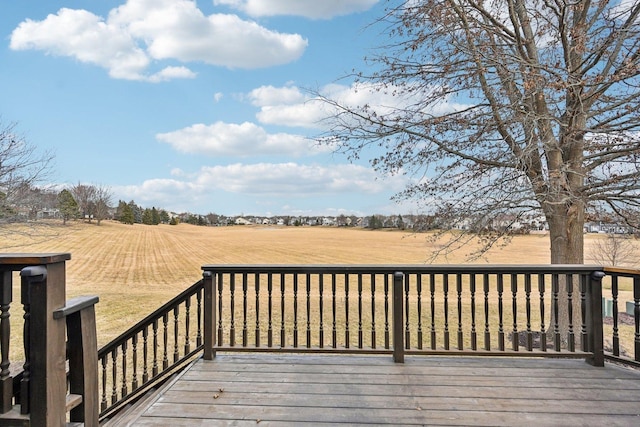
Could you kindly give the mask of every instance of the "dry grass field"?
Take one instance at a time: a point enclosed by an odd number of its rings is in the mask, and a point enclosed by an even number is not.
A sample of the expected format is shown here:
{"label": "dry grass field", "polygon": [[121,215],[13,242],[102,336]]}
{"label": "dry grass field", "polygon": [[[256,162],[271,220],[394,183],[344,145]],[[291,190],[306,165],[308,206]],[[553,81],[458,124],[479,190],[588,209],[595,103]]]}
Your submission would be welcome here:
{"label": "dry grass field", "polygon": [[[82,295],[98,295],[100,299],[97,309],[99,343],[104,344],[184,289],[200,279],[203,264],[423,264],[429,257],[432,248],[425,235],[393,231],[376,231],[347,228],[254,226],[218,227],[200,227],[183,224],[176,226],[161,225],[157,226],[129,225],[106,221],[99,226],[77,222],[64,226],[55,224],[41,229],[40,237],[8,235],[0,237],[0,246],[3,252],[71,252],[71,259],[67,264],[67,297]],[[549,261],[548,237],[544,235],[517,236],[506,248],[493,248],[479,263],[516,263],[545,264]],[[471,248],[451,255],[442,263],[463,263]],[[588,245],[591,240],[601,236],[588,236]]]}

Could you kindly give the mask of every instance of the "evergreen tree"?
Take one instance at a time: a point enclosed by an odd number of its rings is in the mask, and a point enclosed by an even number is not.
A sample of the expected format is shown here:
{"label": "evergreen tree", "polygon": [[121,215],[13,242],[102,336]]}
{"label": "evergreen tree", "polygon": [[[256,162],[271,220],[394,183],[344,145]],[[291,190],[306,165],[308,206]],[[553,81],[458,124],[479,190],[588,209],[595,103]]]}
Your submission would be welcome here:
{"label": "evergreen tree", "polygon": [[152,212],[151,210],[147,208],[148,209],[144,209],[142,216],[142,223],[146,225],[153,225],[153,221]]}
{"label": "evergreen tree", "polygon": [[76,201],[70,191],[63,189],[58,195],[58,209],[59,209],[63,219],[63,224],[66,224],[67,220],[77,218],[79,211],[79,207]]}
{"label": "evergreen tree", "polygon": [[160,215],[158,211],[155,207],[152,207],[151,212],[151,222],[153,225],[157,225],[161,223]]}
{"label": "evergreen tree", "polygon": [[170,222],[170,218],[168,213],[166,210],[162,209],[161,211],[160,209],[160,221],[165,224],[169,223]]}
{"label": "evergreen tree", "polygon": [[134,213],[133,210],[130,205],[125,203],[122,208],[122,213],[119,218],[120,222],[133,225],[135,221]]}

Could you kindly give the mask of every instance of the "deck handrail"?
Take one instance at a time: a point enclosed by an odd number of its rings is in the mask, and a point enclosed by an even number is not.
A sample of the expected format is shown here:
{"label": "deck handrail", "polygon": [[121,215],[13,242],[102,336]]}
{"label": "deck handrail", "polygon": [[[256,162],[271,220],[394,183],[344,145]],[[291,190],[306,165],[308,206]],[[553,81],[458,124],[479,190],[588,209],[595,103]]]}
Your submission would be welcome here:
{"label": "deck handrail", "polygon": [[[98,350],[100,398],[100,419],[103,420],[153,387],[155,387],[194,358],[203,348],[203,279],[192,285]],[[194,297],[196,306],[191,310]],[[131,358],[128,357],[131,348]]]}
{"label": "deck handrail", "polygon": [[[210,350],[205,345],[205,353],[215,357],[215,351],[263,351],[388,353],[401,360],[404,354],[498,355],[558,357],[582,357],[597,365],[603,364],[601,332],[601,293],[599,281],[602,275],[602,267],[595,265],[510,265],[204,265],[205,281],[210,280],[213,293],[215,331]],[[545,323],[546,317],[557,318],[565,311],[569,315],[568,329],[558,321]],[[402,280],[393,280],[399,273]]]}
{"label": "deck handrail", "polygon": [[[609,360],[640,367],[640,269],[636,269],[620,267],[604,267],[604,271],[607,277],[605,282],[606,290],[603,296],[603,310],[605,314],[605,319],[610,322],[611,333],[607,330],[605,357]],[[624,334],[632,340],[632,344],[625,346],[623,342]],[[630,322],[623,322],[622,313],[632,318]],[[622,301],[622,294],[627,295],[631,301]],[[623,288],[630,289],[625,292]]]}

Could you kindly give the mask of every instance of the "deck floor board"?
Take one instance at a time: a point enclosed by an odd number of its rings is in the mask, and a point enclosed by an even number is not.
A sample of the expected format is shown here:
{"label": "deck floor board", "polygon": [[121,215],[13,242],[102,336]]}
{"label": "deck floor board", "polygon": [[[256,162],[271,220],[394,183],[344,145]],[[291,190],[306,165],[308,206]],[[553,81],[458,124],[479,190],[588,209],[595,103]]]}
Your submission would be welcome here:
{"label": "deck floor board", "polygon": [[213,361],[199,360],[129,424],[133,426],[171,426],[259,425],[263,426],[322,425],[455,425],[486,426],[539,425],[543,426],[590,425],[625,426],[640,425],[640,372],[609,364],[604,368],[593,367],[580,360],[529,358],[525,359],[482,357],[407,357],[405,364],[394,364],[390,356],[363,356],[244,354],[219,354]]}

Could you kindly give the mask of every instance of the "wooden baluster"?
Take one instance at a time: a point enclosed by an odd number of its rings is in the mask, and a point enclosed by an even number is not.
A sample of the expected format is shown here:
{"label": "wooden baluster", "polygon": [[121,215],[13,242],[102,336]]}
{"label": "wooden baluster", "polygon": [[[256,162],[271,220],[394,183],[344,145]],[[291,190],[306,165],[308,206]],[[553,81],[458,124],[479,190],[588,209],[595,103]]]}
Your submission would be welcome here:
{"label": "wooden baluster", "polygon": [[575,337],[573,321],[573,275],[569,274],[565,275],[566,281],[567,297],[568,321],[569,319],[567,340],[568,351],[575,352]]}
{"label": "wooden baluster", "polygon": [[458,273],[456,276],[456,283],[457,305],[457,313],[458,323],[457,334],[458,350],[463,350],[463,340],[462,317],[462,274]]}
{"label": "wooden baluster", "polygon": [[395,363],[404,363],[403,323],[403,281],[408,281],[406,276],[401,272],[393,272],[393,327],[393,359]]}
{"label": "wooden baluster", "polygon": [[618,306],[619,284],[619,276],[614,274],[611,278],[611,288],[613,303],[613,318],[612,316],[613,324],[613,354],[616,356],[620,356],[620,344],[619,331]]}
{"label": "wooden baluster", "polygon": [[283,349],[285,346],[285,332],[286,334],[285,325],[285,274],[281,272],[280,276],[281,304],[281,318],[280,341],[280,345]]}
{"label": "wooden baluster", "polygon": [[293,277],[293,314],[294,318],[293,329],[293,347],[296,348],[298,347],[298,274],[294,272]]}
{"label": "wooden baluster", "polygon": [[306,273],[306,347],[309,348],[311,347],[311,325],[310,321],[311,315],[311,302],[310,298],[311,282],[311,275]]}
{"label": "wooden baluster", "polygon": [[[235,346],[235,274],[231,273],[229,277],[230,281],[229,285],[230,297],[230,336],[229,338],[231,347]],[[220,319],[223,317],[220,315]]]}
{"label": "wooden baluster", "polygon": [[185,337],[184,354],[186,355],[190,353],[190,314],[191,298],[189,295],[185,301]]}
{"label": "wooden baluster", "polygon": [[267,344],[270,349],[273,345],[273,322],[272,318],[273,312],[273,302],[272,298],[273,284],[273,278],[272,273],[268,273],[267,279],[268,297],[268,327],[267,336],[268,342]]}
{"label": "wooden baluster", "polygon": [[344,280],[345,294],[345,348],[350,348],[350,342],[349,319],[349,275],[345,274]]}
{"label": "wooden baluster", "polygon": [[588,351],[588,344],[587,321],[587,282],[588,278],[584,273],[580,277],[580,292],[581,324],[581,351],[586,352]]}
{"label": "wooden baluster", "polygon": [[196,293],[197,305],[197,326],[196,347],[203,345],[202,324],[202,317],[203,313],[202,302],[203,289],[201,289]]}
{"label": "wooden baluster", "polygon": [[148,325],[145,325],[142,332],[143,336],[143,374],[142,378],[143,384],[147,383],[149,379],[148,368]]}
{"label": "wooden baluster", "polygon": [[527,346],[526,344],[527,351],[533,351],[533,332],[531,326],[531,292],[532,288],[531,275],[526,273],[525,278],[525,296],[526,318],[526,328]]}
{"label": "wooden baluster", "polygon": [[445,350],[449,350],[450,348],[449,318],[449,313],[448,309],[449,305],[448,300],[449,284],[449,280],[448,274],[444,273],[443,277],[444,309],[444,346]]}
{"label": "wooden baluster", "polygon": [[102,373],[101,378],[102,376],[102,391],[101,404],[100,406],[102,411],[106,410],[108,404],[107,397],[107,355],[104,355],[101,359]]}
{"label": "wooden baluster", "polygon": [[336,318],[337,314],[336,299],[336,274],[331,274],[332,280],[332,346],[334,349],[337,348],[337,325]]}
{"label": "wooden baluster", "polygon": [[634,274],[633,281],[633,288],[634,310],[634,361],[640,361],[640,277]]}
{"label": "wooden baluster", "polygon": [[518,289],[517,274],[511,274],[511,282],[512,304],[513,327],[512,334],[512,349],[515,351],[519,351],[519,336],[517,320],[517,295]]}
{"label": "wooden baluster", "polygon": [[112,373],[112,377],[111,379],[112,383],[111,404],[114,405],[118,401],[117,388],[117,348],[114,348],[111,353]]}
{"label": "wooden baluster", "polygon": [[21,414],[28,414],[30,411],[30,404],[31,400],[30,393],[30,381],[31,373],[30,352],[31,330],[30,326],[31,320],[31,306],[30,302],[28,282],[23,279],[21,290],[21,300],[24,310],[23,320],[24,318],[23,333],[23,344],[25,360],[23,367],[23,377],[20,383],[20,410]]}
{"label": "wooden baluster", "polygon": [[421,302],[422,294],[422,275],[418,273],[416,278],[417,294],[417,317],[418,315],[417,323],[418,321],[417,328],[417,349],[423,349],[423,342],[422,319],[422,300]]}
{"label": "wooden baluster", "polygon": [[260,347],[260,306],[259,302],[260,298],[260,277],[258,273],[256,273],[254,278],[255,294],[255,347],[258,348]]}
{"label": "wooden baluster", "polygon": [[559,278],[557,274],[553,274],[552,279],[552,306],[554,323],[553,324],[554,348],[555,351],[561,351],[561,341],[559,325]]}
{"label": "wooden baluster", "polygon": [[324,348],[324,274],[320,274],[318,278],[319,296],[319,348]]}
{"label": "wooden baluster", "polygon": [[503,301],[504,283],[504,279],[503,274],[498,274],[497,277],[498,306],[499,317],[498,340],[499,351],[505,351],[505,344],[503,310]]}
{"label": "wooden baluster", "polygon": [[179,305],[176,305],[173,310],[174,324],[174,341],[173,362],[175,363],[180,359],[179,348]]}
{"label": "wooden baluster", "polygon": [[159,368],[158,365],[158,319],[153,320],[153,354],[152,373],[153,378],[158,375]]}
{"label": "wooden baluster", "polygon": [[475,297],[476,293],[476,275],[471,273],[470,278],[471,314],[471,347],[473,351],[477,351],[477,341],[476,318],[476,301]]}
{"label": "wooden baluster", "polygon": [[362,317],[362,290],[363,286],[362,279],[362,274],[358,274],[358,283],[357,287],[358,295],[358,348],[363,349],[363,340]]}
{"label": "wooden baluster", "polygon": [[0,409],[0,413],[5,413],[11,410],[13,405],[13,379],[10,374],[10,360],[9,356],[10,342],[10,306],[12,299],[12,271],[1,271],[0,276],[0,335],[2,339],[0,343],[0,351],[1,355],[0,368],[0,390],[1,396]]}
{"label": "wooden baluster", "polygon": [[410,276],[407,274],[404,278],[404,298],[405,300],[404,305],[405,325],[404,329],[405,333],[404,345],[406,349],[411,349],[410,332],[410,300],[409,296],[410,288]]}
{"label": "wooden baluster", "polygon": [[223,275],[224,274],[220,273],[216,275],[217,279],[217,289],[218,297],[217,301],[218,305],[218,314],[217,318],[218,322],[218,334],[217,345],[222,347],[223,343],[224,332],[223,325],[223,300],[222,296],[223,290]]}
{"label": "wooden baluster", "polygon": [[375,274],[371,274],[370,278],[371,284],[371,348],[374,349],[376,348],[376,324],[375,317],[376,309],[375,300],[376,282],[376,278]]}
{"label": "wooden baluster", "polygon": [[435,319],[435,287],[436,289],[435,280],[435,274],[430,272],[429,278],[430,300],[431,324],[430,329],[430,341],[431,349],[435,350],[437,346],[437,337]]}
{"label": "wooden baluster", "polygon": [[135,333],[132,338],[132,391],[135,391],[138,387],[138,361],[137,363],[138,355],[137,351],[138,341],[138,333]]}
{"label": "wooden baluster", "polygon": [[384,317],[385,321],[384,328],[384,338],[385,344],[384,348],[389,350],[390,346],[390,339],[389,316],[389,276],[384,274]]}
{"label": "wooden baluster", "polygon": [[248,278],[247,273],[243,273],[242,278],[243,305],[243,312],[242,335],[242,346],[246,348],[248,344],[247,333],[248,335],[247,324],[247,316],[248,302],[247,298],[248,282]]}
{"label": "wooden baluster", "polygon": [[166,313],[162,316],[163,328],[163,361],[162,366],[164,372],[168,367],[168,313]]}
{"label": "wooden baluster", "polygon": [[545,319],[545,276],[542,274],[538,274],[538,286],[540,297],[540,317],[541,321],[540,332],[540,347],[543,352],[547,352],[547,341]]}
{"label": "wooden baluster", "polygon": [[484,344],[485,350],[490,351],[491,349],[491,341],[489,307],[489,287],[490,283],[489,279],[489,275],[485,273],[483,276],[483,283],[484,305],[485,328],[484,331]]}
{"label": "wooden baluster", "polygon": [[127,343],[126,341],[121,345],[122,355],[122,367],[121,390],[121,398],[125,398],[128,394],[127,377]]}

